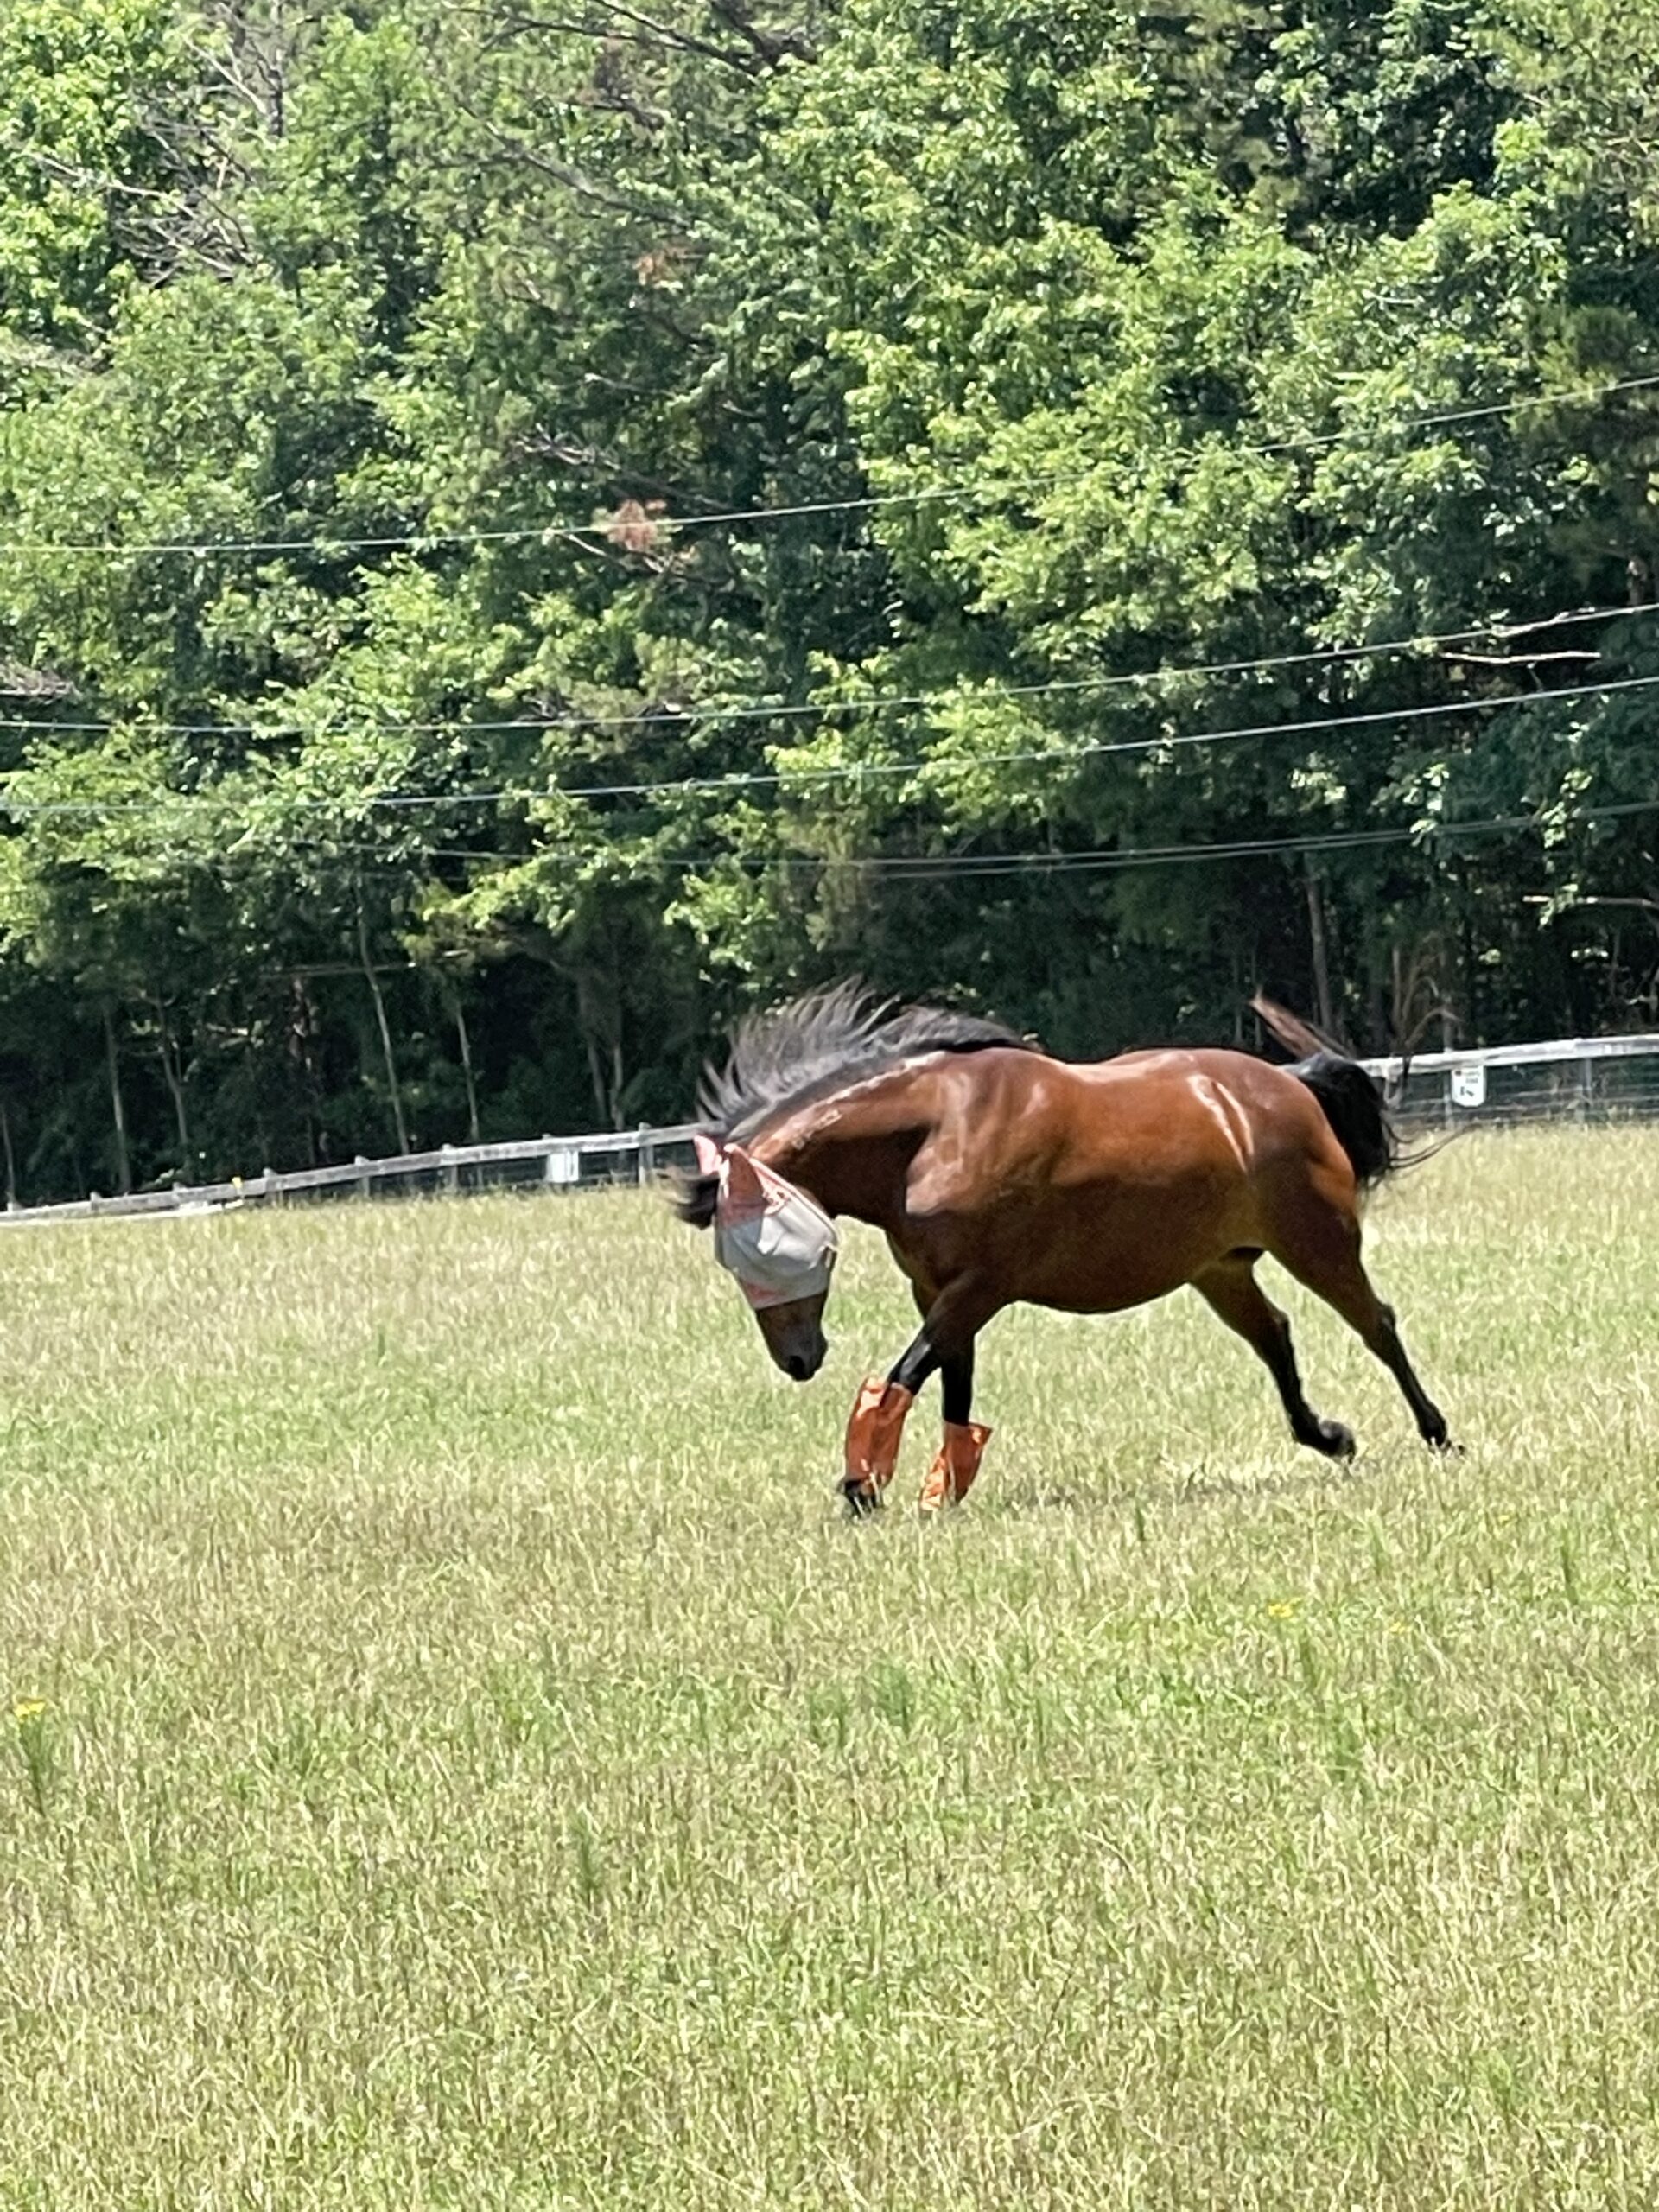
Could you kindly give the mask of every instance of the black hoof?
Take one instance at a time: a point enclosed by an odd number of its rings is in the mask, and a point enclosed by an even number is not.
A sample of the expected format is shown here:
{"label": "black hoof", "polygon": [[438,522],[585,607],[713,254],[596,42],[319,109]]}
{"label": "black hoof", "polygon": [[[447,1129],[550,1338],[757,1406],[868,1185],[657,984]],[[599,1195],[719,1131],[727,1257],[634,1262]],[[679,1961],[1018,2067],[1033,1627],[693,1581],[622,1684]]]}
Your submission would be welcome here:
{"label": "black hoof", "polygon": [[1356,1441],[1352,1432],[1343,1423],[1321,1418],[1316,1421],[1313,1431],[1301,1440],[1324,1456],[1344,1459],[1352,1458],[1356,1451]]}
{"label": "black hoof", "polygon": [[849,1478],[840,1487],[850,1518],[863,1519],[879,1511],[882,1506],[880,1494],[872,1485]]}
{"label": "black hoof", "polygon": [[1437,1455],[1446,1458],[1460,1458],[1465,1456],[1465,1447],[1443,1431],[1439,1434],[1427,1436],[1425,1440]]}

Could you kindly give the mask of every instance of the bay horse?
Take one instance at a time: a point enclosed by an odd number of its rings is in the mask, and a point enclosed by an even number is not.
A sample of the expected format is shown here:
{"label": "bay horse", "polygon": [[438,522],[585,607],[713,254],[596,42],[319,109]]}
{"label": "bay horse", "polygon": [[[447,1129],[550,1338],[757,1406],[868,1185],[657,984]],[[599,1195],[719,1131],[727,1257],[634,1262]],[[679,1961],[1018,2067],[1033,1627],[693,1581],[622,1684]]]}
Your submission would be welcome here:
{"label": "bay horse", "polygon": [[681,1177],[676,1210],[689,1224],[715,1230],[717,1255],[743,1284],[772,1361],[795,1381],[810,1379],[826,1356],[823,1316],[842,1215],[880,1229],[912,1288],[922,1326],[889,1372],[861,1388],[847,1431],[842,1491],[855,1513],[881,1502],[914,1395],[937,1370],[942,1378],[944,1440],[921,1494],[925,1510],[961,1500],[975,1479],[989,1430],[972,1421],[976,1338],[999,1310],[1018,1301],[1077,1313],[1121,1311],[1191,1285],[1268,1367],[1297,1440],[1333,1459],[1354,1452],[1352,1432],[1309,1408],[1299,1376],[1287,1317],[1265,1296],[1254,1271],[1265,1252],[1332,1306],[1394,1375],[1428,1445],[1447,1449],[1447,1426],[1407,1359],[1391,1309],[1376,1296],[1361,1260],[1361,1198],[1402,1163],[1383,1093],[1368,1072],[1271,1001],[1252,1002],[1279,1043],[1306,1056],[1285,1067],[1236,1050],[1143,1050],[1092,1065],[1062,1062],[1000,1024],[957,1013],[878,1003],[851,983],[805,996],[739,1027],[727,1065],[704,1071],[697,1173]]}

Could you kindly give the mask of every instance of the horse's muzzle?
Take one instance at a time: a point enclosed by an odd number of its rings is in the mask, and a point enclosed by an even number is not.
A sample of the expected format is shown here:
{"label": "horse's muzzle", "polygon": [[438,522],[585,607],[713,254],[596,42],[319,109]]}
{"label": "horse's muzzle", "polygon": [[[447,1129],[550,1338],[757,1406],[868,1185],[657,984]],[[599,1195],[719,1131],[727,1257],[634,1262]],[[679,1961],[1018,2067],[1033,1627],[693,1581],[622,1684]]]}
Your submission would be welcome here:
{"label": "horse's muzzle", "polygon": [[769,1354],[777,1367],[796,1382],[804,1382],[819,1372],[829,1349],[822,1322],[827,1294],[820,1293],[810,1299],[755,1309],[755,1317]]}

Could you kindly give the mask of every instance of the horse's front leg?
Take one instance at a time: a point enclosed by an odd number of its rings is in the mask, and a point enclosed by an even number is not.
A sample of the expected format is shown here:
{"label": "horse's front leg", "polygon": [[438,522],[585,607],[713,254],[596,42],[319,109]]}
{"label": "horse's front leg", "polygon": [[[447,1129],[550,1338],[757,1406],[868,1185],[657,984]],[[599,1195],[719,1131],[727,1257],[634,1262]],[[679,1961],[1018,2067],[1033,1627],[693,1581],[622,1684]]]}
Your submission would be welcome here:
{"label": "horse's front leg", "polygon": [[912,1342],[887,1377],[870,1376],[861,1385],[847,1428],[842,1491],[855,1516],[876,1510],[896,1466],[906,1420],[920,1386],[941,1363],[923,1331]]}
{"label": "horse's front leg", "polygon": [[957,1284],[930,1301],[918,1291],[918,1304],[925,1306],[924,1326],[885,1378],[868,1377],[860,1389],[847,1432],[842,1491],[855,1514],[874,1510],[894,1471],[906,1419],[919,1388],[937,1369],[941,1371],[944,1399],[945,1440],[923,1491],[925,1510],[961,1498],[974,1478],[989,1431],[970,1423],[975,1335],[984,1317],[983,1301],[974,1295],[971,1285]]}
{"label": "horse's front leg", "polygon": [[944,1431],[943,1440],[923,1486],[919,1502],[922,1511],[936,1511],[949,1503],[960,1503],[976,1478],[991,1429],[970,1421],[974,1371],[974,1346],[971,1340],[964,1352],[941,1363]]}

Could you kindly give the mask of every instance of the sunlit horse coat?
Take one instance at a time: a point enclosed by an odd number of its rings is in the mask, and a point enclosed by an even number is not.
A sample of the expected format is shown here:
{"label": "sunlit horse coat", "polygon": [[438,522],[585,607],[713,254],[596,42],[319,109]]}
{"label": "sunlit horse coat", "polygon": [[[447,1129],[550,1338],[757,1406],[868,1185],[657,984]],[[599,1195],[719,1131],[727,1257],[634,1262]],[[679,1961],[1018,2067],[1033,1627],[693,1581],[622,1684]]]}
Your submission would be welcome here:
{"label": "sunlit horse coat", "polygon": [[[937,1368],[942,1378],[945,1434],[922,1495],[929,1507],[963,1497],[976,1476],[988,1431],[971,1421],[975,1338],[998,1310],[1020,1301],[1073,1312],[1106,1312],[1143,1303],[1190,1282],[1270,1368],[1297,1440],[1330,1456],[1352,1452],[1352,1433],[1313,1411],[1302,1393],[1287,1319],[1259,1288],[1254,1268],[1266,1252],[1335,1308],[1397,1378],[1426,1440],[1443,1446],[1446,1425],[1411,1370],[1390,1310],[1376,1297],[1360,1260],[1362,1191],[1393,1171],[1399,1159],[1381,1090],[1363,1068],[1326,1050],[1294,1015],[1257,1001],[1263,1020],[1292,1049],[1316,1048],[1288,1069],[1236,1051],[1166,1050],[1087,1065],[1064,1064],[995,1023],[921,1007],[893,1011],[846,985],[795,1002],[741,1029],[728,1064],[705,1079],[700,1173],[681,1192],[683,1217],[730,1239],[734,1192],[752,1211],[762,1188],[781,1206],[803,1193],[817,1217],[854,1217],[880,1229],[911,1284],[924,1325],[887,1376],[864,1383],[848,1427],[842,1489],[858,1510],[876,1503],[893,1472],[906,1418],[919,1386]],[[770,1278],[755,1314],[775,1363],[803,1382],[822,1365],[828,1269]]]}

